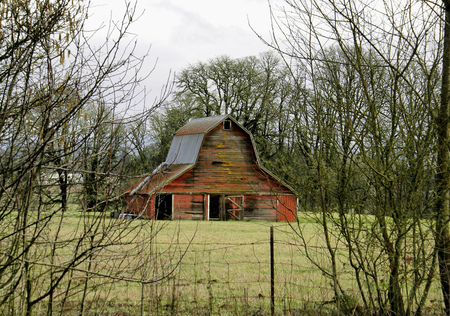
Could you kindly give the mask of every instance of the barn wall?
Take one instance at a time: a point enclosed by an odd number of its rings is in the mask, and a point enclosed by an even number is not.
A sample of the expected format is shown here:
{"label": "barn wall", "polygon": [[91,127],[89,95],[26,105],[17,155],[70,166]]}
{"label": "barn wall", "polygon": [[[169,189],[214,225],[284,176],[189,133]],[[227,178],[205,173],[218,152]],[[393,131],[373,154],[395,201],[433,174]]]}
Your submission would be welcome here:
{"label": "barn wall", "polygon": [[162,190],[162,192],[181,192],[179,193],[201,192],[212,194],[239,195],[260,192],[271,192],[276,191],[285,192],[289,192],[289,190],[260,171],[256,163],[256,159],[251,140],[249,135],[233,122],[231,130],[223,130],[223,122],[206,135],[204,142],[200,150],[197,163],[192,169],[173,181]]}
{"label": "barn wall", "polygon": [[273,196],[267,195],[269,196],[245,196],[244,209],[244,213],[243,220],[254,220],[277,221],[286,221],[291,222],[296,219],[297,199],[294,195],[285,195]]}
{"label": "barn wall", "polygon": [[296,220],[297,208],[297,197],[293,195],[286,195],[284,196],[278,196],[278,221],[282,221],[291,222]]}
{"label": "barn wall", "polygon": [[173,197],[173,211],[174,209],[173,218],[176,219],[180,219],[201,220],[205,218],[205,206],[204,200],[205,196],[203,194],[199,195],[179,194],[175,194]]}
{"label": "barn wall", "polygon": [[[268,196],[247,195],[245,196],[226,196],[225,207],[227,209],[226,220],[252,220],[275,221],[295,221],[296,217],[297,201],[296,197],[292,195],[272,196]],[[199,194],[173,194],[173,218],[187,220],[209,220],[207,212],[209,205],[209,195]],[[138,214],[145,217],[154,218],[155,196],[139,195],[133,196],[126,196],[127,206],[126,212]],[[243,206],[243,213],[241,210],[237,205]],[[235,202],[234,204],[230,200]]]}
{"label": "barn wall", "polygon": [[245,196],[244,207],[244,220],[254,220],[277,221],[277,202],[275,196]]}
{"label": "barn wall", "polygon": [[135,195],[131,196],[127,196],[125,197],[127,206],[126,207],[126,212],[135,214],[139,214],[146,217],[153,218],[154,214],[153,215],[154,205],[154,195],[150,196],[146,195]]}

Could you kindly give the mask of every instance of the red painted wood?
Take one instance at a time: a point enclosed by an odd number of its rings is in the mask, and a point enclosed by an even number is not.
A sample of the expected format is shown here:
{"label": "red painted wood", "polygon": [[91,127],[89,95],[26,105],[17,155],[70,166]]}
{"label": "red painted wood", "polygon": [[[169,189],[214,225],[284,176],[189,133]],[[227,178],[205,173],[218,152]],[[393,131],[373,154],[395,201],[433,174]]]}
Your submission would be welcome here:
{"label": "red painted wood", "polygon": [[[178,219],[193,219],[198,220],[207,219],[208,201],[208,195],[213,194],[224,196],[226,200],[228,196],[239,196],[230,198],[238,204],[242,204],[241,196],[244,196],[243,213],[232,202],[225,200],[225,207],[232,210],[231,213],[244,220],[294,221],[296,217],[297,198],[289,189],[258,167],[255,154],[250,135],[233,122],[231,130],[223,130],[223,122],[205,135],[204,141],[200,150],[197,163],[194,167],[161,189],[158,193],[173,194],[173,218]],[[128,209],[135,213],[142,212],[150,217],[154,217],[154,194],[149,201],[145,196],[136,195],[132,197],[127,197]],[[226,219],[234,219],[232,215]]]}
{"label": "red painted wood", "polygon": [[269,196],[245,196],[244,209],[244,220],[260,220],[275,221],[277,217],[277,209],[276,196],[267,195]]}
{"label": "red painted wood", "polygon": [[207,134],[199,154],[198,162],[192,169],[181,176],[162,189],[162,192],[177,192],[182,193],[199,192],[211,194],[239,195],[246,194],[252,194],[264,192],[289,192],[289,190],[267,175],[258,168],[250,137],[247,133],[234,124],[232,130],[223,130],[222,124],[220,124]]}
{"label": "red painted wood", "polygon": [[291,195],[287,195],[285,196],[278,196],[278,210],[279,212],[278,217],[278,221],[282,221],[291,222],[296,220],[297,208],[297,200],[296,196]]}
{"label": "red painted wood", "polygon": [[155,199],[154,195],[150,196],[144,195],[136,195],[132,196],[125,196],[127,205],[126,208],[126,212],[130,213],[139,214],[139,215],[151,218],[155,217],[154,216],[154,199]]}

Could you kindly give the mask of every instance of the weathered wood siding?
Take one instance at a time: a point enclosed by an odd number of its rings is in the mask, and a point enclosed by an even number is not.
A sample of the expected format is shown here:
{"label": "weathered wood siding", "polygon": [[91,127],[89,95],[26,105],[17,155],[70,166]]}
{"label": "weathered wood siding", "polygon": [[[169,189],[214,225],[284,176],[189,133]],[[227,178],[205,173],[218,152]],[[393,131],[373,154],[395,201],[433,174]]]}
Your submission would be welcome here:
{"label": "weathered wood siding", "polygon": [[[225,200],[224,204],[227,212],[223,219],[230,220],[254,220],[277,221],[294,221],[296,217],[297,200],[295,196],[291,195],[269,196],[244,195],[242,196],[224,196]],[[209,220],[207,211],[209,207],[209,195],[197,194],[175,194],[173,197],[173,219],[204,220]],[[155,202],[155,196],[137,195],[126,197],[127,205],[127,212],[137,214],[150,218],[154,218]]]}
{"label": "weathered wood siding", "polygon": [[243,212],[245,199],[245,196],[226,196],[228,197],[223,197],[227,200],[225,201],[226,215],[226,219],[235,220],[243,220],[244,218]]}
{"label": "weathered wood siding", "polygon": [[279,196],[278,197],[278,221],[284,221],[291,222],[296,220],[297,208],[297,197],[293,195],[281,195]]}
{"label": "weathered wood siding", "polygon": [[296,216],[296,212],[297,198],[293,195],[285,195],[273,196],[267,195],[269,196],[244,196],[244,209],[243,220],[255,220],[278,221],[287,221],[291,222],[295,220]]}
{"label": "weathered wood siding", "polygon": [[284,187],[260,171],[256,163],[256,159],[251,142],[250,136],[238,126],[236,124],[232,124],[231,130],[223,130],[223,122],[207,134],[199,153],[199,157],[196,165],[190,170],[163,188],[161,192],[173,192],[182,193],[199,192],[211,194],[239,195],[248,194],[254,194],[258,192],[269,192],[274,191],[288,192],[288,189]]}
{"label": "weathered wood siding", "polygon": [[173,208],[174,212],[173,217],[175,219],[182,219],[201,220],[205,218],[205,206],[204,195],[196,195],[178,194],[173,195],[174,206]]}
{"label": "weathered wood siding", "polygon": [[138,214],[142,216],[152,218],[154,217],[155,201],[155,196],[153,195],[150,196],[146,195],[134,195],[132,196],[126,196],[126,212],[131,213]]}
{"label": "weathered wood siding", "polygon": [[244,220],[256,220],[277,221],[277,204],[276,197],[268,195],[269,196],[245,196],[244,207]]}

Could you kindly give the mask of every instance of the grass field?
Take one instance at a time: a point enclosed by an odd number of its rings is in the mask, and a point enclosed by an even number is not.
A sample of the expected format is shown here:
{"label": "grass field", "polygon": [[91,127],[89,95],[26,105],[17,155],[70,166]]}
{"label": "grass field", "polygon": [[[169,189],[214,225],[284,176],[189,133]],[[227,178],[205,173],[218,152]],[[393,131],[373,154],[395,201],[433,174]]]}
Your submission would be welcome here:
{"label": "grass field", "polygon": [[[331,280],[307,259],[299,239],[288,223],[248,222],[119,220],[103,215],[71,212],[60,219],[55,217],[45,236],[49,240],[57,240],[61,244],[52,260],[51,265],[63,265],[84,247],[75,248],[77,237],[86,234],[85,227],[97,226],[97,232],[90,242],[95,243],[98,238],[102,238],[102,248],[94,252],[65,277],[54,297],[55,309],[61,311],[63,315],[80,315],[80,302],[85,298],[84,314],[127,315],[205,314],[238,315],[270,314],[270,227],[274,226],[275,252],[275,309],[278,314],[304,315],[308,310],[311,314],[330,313],[335,310]],[[299,222],[311,250],[309,255],[323,267],[330,265],[320,226],[311,217],[305,216]],[[338,274],[345,291],[350,296],[358,297],[357,286],[343,252],[338,263]],[[36,275],[44,275],[46,266],[50,266],[48,243],[42,242],[42,247],[38,250],[43,266],[35,269]],[[438,288],[433,286],[429,300],[440,306]],[[35,308],[36,314],[44,313],[46,307],[44,303]],[[51,237],[57,230],[61,222],[58,238]],[[66,294],[69,287],[71,294]]]}
{"label": "grass field", "polygon": [[[217,314],[252,314],[258,311],[270,312],[270,226],[274,226],[275,246],[275,294],[277,311],[297,310],[312,302],[331,300],[332,294],[327,279],[301,254],[288,224],[262,222],[176,221],[118,220],[96,214],[70,213],[59,219],[55,217],[49,225],[45,240],[57,239],[62,246],[57,249],[57,255],[50,260],[48,243],[43,240],[38,252],[42,267],[35,270],[36,275],[43,275],[50,264],[63,265],[79,252],[77,238],[86,233],[84,227],[95,226],[109,232],[106,236],[111,240],[110,245],[94,253],[89,259],[78,265],[65,279],[55,296],[56,310],[63,310],[65,314],[79,314],[80,302],[85,294],[87,305],[84,310],[94,313],[103,313],[116,315],[129,314]],[[37,313],[47,307],[43,304],[34,308]],[[89,283],[87,291],[82,291],[87,279]],[[68,297],[65,293],[70,283],[71,293]],[[311,236],[316,228],[310,222]],[[50,237],[58,230],[58,238]]]}
{"label": "grass field", "polygon": [[[292,237],[292,231],[286,223],[243,222],[180,222],[171,224],[180,228],[181,236],[187,239],[179,242],[186,245],[188,237],[195,236],[176,274],[174,282],[176,293],[176,304],[186,305],[187,309],[191,303],[204,304],[206,309],[210,311],[228,310],[234,311],[243,310],[254,311],[260,309],[266,311],[270,311],[270,249],[269,238],[270,226],[273,225],[275,230],[275,275],[276,285],[275,289],[277,310],[293,310],[301,308],[301,303],[314,300],[331,300],[329,289],[324,281],[321,287],[318,281],[324,279],[310,263],[299,252]],[[160,242],[168,242],[172,235],[162,235],[157,237]],[[171,291],[168,287],[161,291]]]}

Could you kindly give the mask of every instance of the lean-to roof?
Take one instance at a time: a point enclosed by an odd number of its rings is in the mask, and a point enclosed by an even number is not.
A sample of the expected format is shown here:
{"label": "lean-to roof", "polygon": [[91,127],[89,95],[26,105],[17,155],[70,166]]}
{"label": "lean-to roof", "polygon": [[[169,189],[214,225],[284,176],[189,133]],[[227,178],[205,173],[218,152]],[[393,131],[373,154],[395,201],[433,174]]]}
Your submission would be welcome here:
{"label": "lean-to roof", "polygon": [[169,165],[176,164],[195,164],[197,159],[200,148],[202,144],[203,140],[205,134],[201,133],[196,133],[198,134],[177,135],[174,136],[165,162]]}
{"label": "lean-to roof", "polygon": [[129,188],[123,193],[131,195],[138,194],[150,194],[160,189],[187,171],[195,165],[192,164],[178,164],[169,166],[154,174],[153,176],[149,176],[136,183],[136,184]]}

